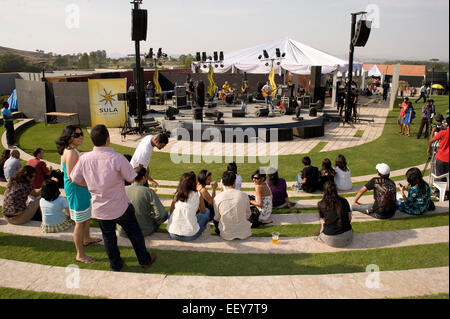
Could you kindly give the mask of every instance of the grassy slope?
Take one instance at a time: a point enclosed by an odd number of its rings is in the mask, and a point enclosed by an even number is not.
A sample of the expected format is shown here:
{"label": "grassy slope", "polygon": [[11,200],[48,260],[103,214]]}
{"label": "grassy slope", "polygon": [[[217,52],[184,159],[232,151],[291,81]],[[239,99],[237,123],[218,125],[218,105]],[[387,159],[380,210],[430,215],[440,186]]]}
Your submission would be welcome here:
{"label": "grassy slope", "polygon": [[[322,147],[318,147],[308,154],[311,158],[314,165],[320,165],[322,159],[326,157],[333,160],[339,154],[343,154],[348,160],[353,176],[365,175],[374,173],[374,166],[381,161],[389,164],[392,170],[423,164],[427,160],[426,149],[427,140],[423,139],[418,140],[413,137],[408,137],[397,135],[398,127],[396,123],[398,111],[395,109],[389,113],[383,134],[379,139],[366,144],[338,151],[319,152]],[[206,167],[213,172],[213,179],[218,180],[226,164],[210,163],[212,164],[198,163],[182,164],[175,164],[171,161],[170,154],[156,151],[152,157],[153,177],[159,179],[178,180],[182,173],[191,170],[197,172]],[[59,156],[56,151],[54,141],[62,131],[63,125],[50,125],[46,127],[40,123],[33,126],[20,135],[18,139],[21,146],[26,152],[31,153],[33,148],[39,145],[46,151],[46,159],[56,163],[60,161]],[[279,174],[288,180],[293,180],[302,167],[300,163],[303,155],[287,155],[278,157]],[[259,163],[238,163],[243,158],[237,158],[239,171],[245,182],[250,181],[250,174],[259,167]],[[435,97],[437,111],[445,114],[448,105],[448,96],[443,96]],[[124,154],[132,154],[134,149],[113,144],[115,150]],[[89,138],[85,138],[85,143],[81,148],[82,152],[92,150],[92,144]],[[411,131],[412,136],[416,134],[421,121],[416,118],[413,123]],[[419,117],[421,104],[414,104]]]}

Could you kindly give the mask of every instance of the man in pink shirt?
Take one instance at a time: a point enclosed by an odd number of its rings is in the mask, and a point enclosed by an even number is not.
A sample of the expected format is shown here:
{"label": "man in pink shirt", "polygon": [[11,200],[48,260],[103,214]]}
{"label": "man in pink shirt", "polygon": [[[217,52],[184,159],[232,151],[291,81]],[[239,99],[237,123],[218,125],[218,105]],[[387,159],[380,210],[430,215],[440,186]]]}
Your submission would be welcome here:
{"label": "man in pink shirt", "polygon": [[97,125],[92,130],[90,135],[94,146],[94,150],[80,157],[70,175],[73,183],[87,187],[92,196],[92,216],[98,220],[102,233],[104,243],[110,262],[110,266],[113,271],[120,271],[124,264],[117,245],[116,224],[121,225],[131,242],[139,262],[143,268],[149,268],[156,258],[156,254],[149,254],[146,248],[144,239],[136,218],[134,208],[126,195],[124,181],[132,183],[137,174],[124,156],[115,152],[110,146],[110,139],[108,129],[103,125]]}

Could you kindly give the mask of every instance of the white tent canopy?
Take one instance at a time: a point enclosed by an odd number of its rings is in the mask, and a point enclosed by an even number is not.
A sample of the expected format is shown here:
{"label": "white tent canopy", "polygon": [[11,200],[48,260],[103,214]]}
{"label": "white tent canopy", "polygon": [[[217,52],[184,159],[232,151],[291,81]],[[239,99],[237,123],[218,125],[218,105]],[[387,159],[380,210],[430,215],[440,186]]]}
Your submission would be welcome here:
{"label": "white tent canopy", "polygon": [[381,77],[382,75],[382,74],[378,67],[376,66],[378,65],[374,65],[368,72],[368,76],[373,77],[371,76],[376,77]]}
{"label": "white tent canopy", "polygon": [[[235,72],[238,70],[242,72],[261,74],[266,74],[270,72],[271,66],[271,61],[262,61],[257,58],[263,54],[263,50],[267,51],[270,58],[276,58],[276,48],[280,49],[281,53],[286,53],[285,58],[281,60],[281,65],[277,65],[275,60],[274,67],[276,73],[281,74],[282,70],[290,72],[294,74],[311,74],[311,66],[321,66],[323,75],[338,70],[345,72],[348,68],[348,61],[334,56],[306,45],[294,40],[286,38],[286,39],[257,46],[226,54],[221,68],[219,64],[217,68],[212,64],[215,73],[224,73],[230,71]],[[201,72],[208,72],[209,68],[201,67],[206,64],[200,62],[193,62],[192,67],[200,66]],[[362,69],[362,63],[356,62],[353,69]]]}

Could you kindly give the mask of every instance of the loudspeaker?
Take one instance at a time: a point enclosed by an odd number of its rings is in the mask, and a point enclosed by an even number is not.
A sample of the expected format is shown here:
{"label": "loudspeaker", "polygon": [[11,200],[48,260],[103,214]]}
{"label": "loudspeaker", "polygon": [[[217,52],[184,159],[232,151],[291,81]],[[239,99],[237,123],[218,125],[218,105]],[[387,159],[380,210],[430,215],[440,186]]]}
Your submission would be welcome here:
{"label": "loudspeaker", "polygon": [[259,110],[255,112],[255,116],[258,117],[267,117],[269,113],[269,110],[267,109],[259,109]]}
{"label": "loudspeaker", "polygon": [[133,9],[132,12],[132,40],[135,41],[146,41],[147,31],[147,10],[139,9]]}
{"label": "loudspeaker", "polygon": [[128,110],[129,114],[133,116],[137,115],[137,104],[136,93],[135,91],[131,91],[126,94],[128,105]]}
{"label": "loudspeaker", "polygon": [[174,106],[179,107],[188,105],[187,104],[187,97],[185,96],[175,96],[177,97],[173,97],[173,102]]}
{"label": "loudspeaker", "polygon": [[236,117],[241,118],[245,117],[245,112],[241,110],[232,110],[232,117],[234,118]]}
{"label": "loudspeaker", "polygon": [[320,126],[304,126],[294,127],[293,130],[293,135],[297,136],[298,137],[306,139],[307,138],[319,137],[324,136],[324,126],[322,125]]}
{"label": "loudspeaker", "polygon": [[184,86],[176,86],[174,90],[175,96],[179,97],[186,96],[186,87]]}
{"label": "loudspeaker", "polygon": [[203,109],[201,108],[194,108],[193,111],[193,118],[194,120],[202,122],[203,120]]}
{"label": "loudspeaker", "polygon": [[309,112],[309,116],[312,117],[316,117],[317,115],[317,109],[315,107],[311,107]]}
{"label": "loudspeaker", "polygon": [[359,20],[357,24],[357,28],[356,29],[355,34],[352,40],[352,44],[356,47],[364,47],[368,40],[371,30],[371,23],[373,22],[366,20]]}

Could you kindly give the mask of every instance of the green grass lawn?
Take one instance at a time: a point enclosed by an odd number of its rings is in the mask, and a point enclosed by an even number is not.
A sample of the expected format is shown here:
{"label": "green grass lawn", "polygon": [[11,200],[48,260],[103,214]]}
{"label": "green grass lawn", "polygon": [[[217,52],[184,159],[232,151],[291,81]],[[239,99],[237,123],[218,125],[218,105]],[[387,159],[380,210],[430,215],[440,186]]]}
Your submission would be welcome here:
{"label": "green grass lawn", "polygon": [[8,288],[4,287],[0,287],[0,299],[107,299],[98,297],[96,298],[86,296],[67,294],[54,293],[46,292],[40,292]]}
{"label": "green grass lawn", "polygon": [[[338,154],[342,154],[346,157],[353,176],[375,174],[375,164],[382,162],[388,163],[392,170],[415,166],[425,163],[427,159],[426,149],[428,142],[424,139],[417,140],[414,136],[417,132],[420,124],[420,119],[416,118],[411,127],[411,137],[399,136],[397,123],[398,111],[396,108],[389,113],[384,130],[381,137],[372,142],[342,150],[325,152],[320,152],[324,145],[319,143],[308,155],[312,160],[314,166],[320,166],[322,158],[330,158],[333,162]],[[192,170],[197,173],[202,169],[206,168],[213,172],[213,180],[220,180],[220,176],[227,165],[226,163],[194,163],[191,156],[191,164],[180,164],[174,165],[169,154],[155,151],[152,157],[152,177],[161,180],[172,180],[177,181],[184,172]],[[61,133],[64,125],[58,124],[49,125],[45,127],[43,123],[37,123],[19,134],[17,139],[22,149],[29,153],[37,146],[43,147],[46,153],[45,159],[59,164],[60,158],[56,151],[54,141]],[[305,154],[300,155],[284,155],[278,156],[279,175],[288,180],[295,180],[295,176],[302,170],[301,159]],[[244,182],[250,182],[251,173],[259,167],[261,163],[248,163],[245,158],[236,158],[239,173],[242,177]],[[445,114],[449,105],[448,96],[435,96],[436,111]],[[133,154],[134,148],[112,145],[115,150],[123,154]],[[85,138],[85,144],[80,148],[83,152],[92,150],[92,144],[89,138]],[[421,104],[414,104],[416,112],[420,116]],[[89,136],[85,129],[85,137]],[[212,160],[218,158],[208,158]]]}
{"label": "green grass lawn", "polygon": [[[333,253],[301,254],[243,254],[185,251],[178,251],[149,249],[158,255],[158,259],[150,269],[145,270],[139,266],[134,251],[132,247],[120,247],[121,255],[125,262],[124,272],[152,273],[159,274],[178,275],[235,276],[292,275],[334,274],[345,273],[365,272],[367,264],[377,264],[381,271],[413,269],[448,266],[449,244],[444,242],[439,244],[425,245],[357,251],[349,251]],[[74,262],[75,254],[73,243],[49,239],[13,235],[0,233],[0,258],[19,261],[64,267]],[[109,270],[109,260],[102,245],[93,245],[86,248],[87,254],[98,260],[92,264],[77,264],[83,269]]]}

